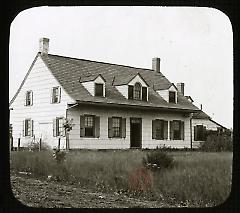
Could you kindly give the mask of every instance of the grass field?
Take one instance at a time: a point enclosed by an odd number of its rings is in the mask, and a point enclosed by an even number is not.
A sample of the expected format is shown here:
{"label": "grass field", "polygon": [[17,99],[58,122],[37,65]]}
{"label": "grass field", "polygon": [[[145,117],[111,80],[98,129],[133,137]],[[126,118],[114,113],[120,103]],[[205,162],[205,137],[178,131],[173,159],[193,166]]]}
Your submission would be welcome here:
{"label": "grass field", "polygon": [[169,155],[173,156],[174,162],[173,168],[154,172],[144,168],[142,161],[146,154],[154,151],[129,150],[107,151],[97,151],[83,150],[81,151],[70,151],[66,156],[66,160],[60,165],[54,160],[50,151],[32,152],[23,151],[11,153],[11,170],[15,172],[23,171],[31,173],[32,177],[46,179],[50,176],[56,181],[72,184],[73,183],[99,191],[110,193],[116,192],[137,197],[142,196],[149,200],[157,200],[177,206],[181,203],[187,206],[202,207],[219,205],[226,200],[231,190],[232,152],[220,152],[216,153],[206,152],[190,152],[182,151],[168,152]]}

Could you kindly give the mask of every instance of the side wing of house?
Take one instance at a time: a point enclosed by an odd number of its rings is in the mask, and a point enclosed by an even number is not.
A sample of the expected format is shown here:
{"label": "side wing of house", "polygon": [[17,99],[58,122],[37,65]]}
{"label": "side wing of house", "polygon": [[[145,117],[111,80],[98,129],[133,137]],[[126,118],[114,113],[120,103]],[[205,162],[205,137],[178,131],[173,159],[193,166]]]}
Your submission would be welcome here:
{"label": "side wing of house", "polygon": [[211,120],[212,119],[206,118],[202,118],[200,119],[192,119],[192,129],[193,143],[193,147],[199,147],[200,143],[201,143],[206,140],[206,131],[210,130],[213,131],[217,131],[220,126]]}
{"label": "side wing of house", "polygon": [[13,146],[17,147],[19,139],[21,148],[32,142],[40,139],[52,147],[56,147],[58,144],[59,138],[61,138],[60,144],[61,148],[65,146],[65,137],[59,133],[57,128],[61,125],[55,119],[66,117],[66,113],[67,103],[73,103],[74,101],[64,90],[59,83],[54,77],[41,58],[42,57],[38,54],[21,86],[13,99],[10,103],[10,124],[12,124],[13,132]]}

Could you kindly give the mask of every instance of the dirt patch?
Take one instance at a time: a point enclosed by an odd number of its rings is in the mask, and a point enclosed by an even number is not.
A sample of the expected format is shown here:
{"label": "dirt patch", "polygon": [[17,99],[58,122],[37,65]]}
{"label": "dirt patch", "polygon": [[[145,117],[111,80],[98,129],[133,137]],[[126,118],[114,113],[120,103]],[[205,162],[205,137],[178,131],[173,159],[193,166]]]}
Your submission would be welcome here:
{"label": "dirt patch", "polygon": [[62,183],[51,181],[44,180],[40,180],[25,176],[13,174],[11,177],[12,190],[16,198],[23,204],[27,206],[35,207],[52,208],[150,208],[169,207],[169,205],[165,203],[158,201],[152,201],[142,197],[140,198],[132,198],[122,194],[114,193],[109,194],[100,192],[95,192],[89,189],[84,189],[77,185],[70,185]]}

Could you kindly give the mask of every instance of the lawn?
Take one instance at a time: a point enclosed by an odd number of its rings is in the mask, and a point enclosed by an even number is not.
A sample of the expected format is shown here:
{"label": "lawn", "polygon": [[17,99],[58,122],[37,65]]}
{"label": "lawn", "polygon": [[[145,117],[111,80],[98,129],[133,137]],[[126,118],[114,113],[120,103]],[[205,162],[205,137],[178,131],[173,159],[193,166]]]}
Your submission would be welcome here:
{"label": "lawn", "polygon": [[31,177],[45,180],[68,183],[69,185],[74,184],[104,193],[117,193],[135,197],[135,198],[144,196],[147,200],[163,202],[173,206],[183,205],[197,207],[215,206],[224,202],[227,198],[231,190],[232,152],[214,152],[181,151],[167,152],[168,155],[173,157],[173,167],[170,168],[153,171],[143,166],[143,159],[147,153],[151,153],[156,151],[143,150],[112,150],[104,151],[82,150],[80,151],[71,151],[66,154],[66,160],[62,163],[58,163],[53,158],[51,151],[31,152],[25,151],[11,152],[11,171],[18,172],[27,172],[31,173]]}

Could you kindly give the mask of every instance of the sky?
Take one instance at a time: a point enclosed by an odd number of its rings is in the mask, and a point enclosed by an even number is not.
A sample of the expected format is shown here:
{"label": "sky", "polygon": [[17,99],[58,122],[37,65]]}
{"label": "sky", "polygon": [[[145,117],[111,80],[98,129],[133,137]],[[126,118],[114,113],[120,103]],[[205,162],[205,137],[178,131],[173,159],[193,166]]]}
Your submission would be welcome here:
{"label": "sky", "polygon": [[215,121],[228,128],[233,128],[233,36],[231,23],[227,15],[217,9],[204,7],[160,7],[156,6],[142,7],[127,6],[121,7],[85,7],[37,7],[28,9],[19,13],[12,22],[10,30],[9,55],[9,101],[13,97],[32,63],[39,49],[39,38],[46,37],[50,39],[49,48],[49,53],[52,54],[124,65],[142,68],[152,68],[152,58],[157,57],[161,58],[160,70],[172,83],[185,82],[185,95],[190,95],[194,101],[194,103],[198,108],[202,103],[203,110]]}

